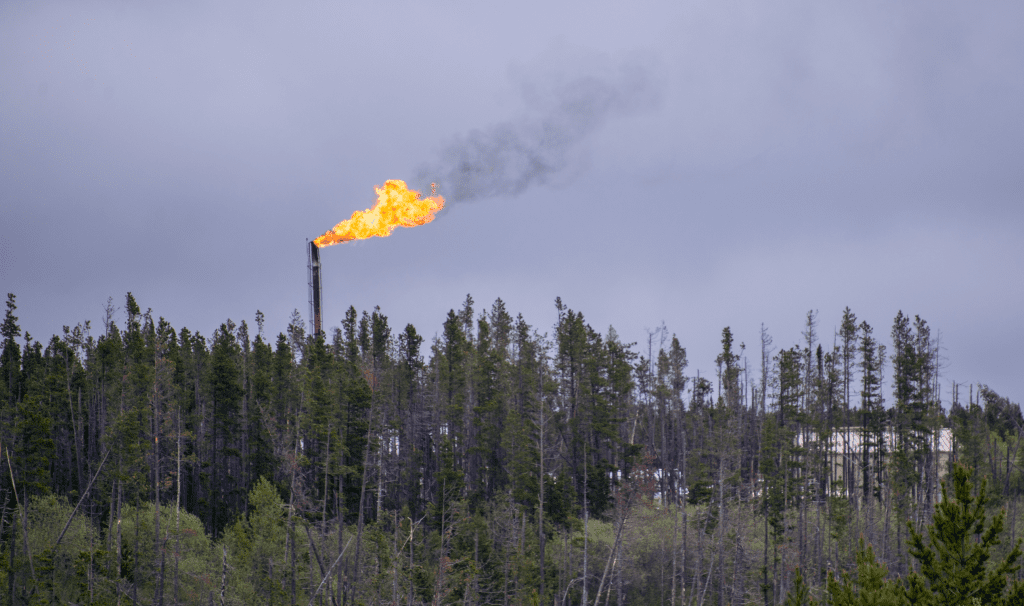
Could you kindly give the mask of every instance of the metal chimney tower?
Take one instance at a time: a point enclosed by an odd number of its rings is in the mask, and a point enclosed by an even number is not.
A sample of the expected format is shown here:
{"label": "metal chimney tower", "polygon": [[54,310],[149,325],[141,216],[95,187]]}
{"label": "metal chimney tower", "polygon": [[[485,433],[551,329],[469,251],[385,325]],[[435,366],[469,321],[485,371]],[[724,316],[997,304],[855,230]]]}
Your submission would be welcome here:
{"label": "metal chimney tower", "polygon": [[319,256],[319,249],[314,242],[308,242],[307,259],[309,292],[310,317],[312,332],[312,336],[316,337],[322,334],[322,323],[321,306],[322,296],[321,273],[321,264]]}

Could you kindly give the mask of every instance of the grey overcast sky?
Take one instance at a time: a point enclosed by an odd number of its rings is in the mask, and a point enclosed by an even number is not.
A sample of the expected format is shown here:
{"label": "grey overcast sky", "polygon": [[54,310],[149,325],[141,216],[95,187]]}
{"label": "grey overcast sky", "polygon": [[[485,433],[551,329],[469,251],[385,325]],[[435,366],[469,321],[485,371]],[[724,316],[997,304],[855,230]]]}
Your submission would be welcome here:
{"label": "grey overcast sky", "polygon": [[381,308],[397,331],[411,322],[430,339],[469,292],[482,310],[499,297],[542,332],[551,332],[556,295],[603,333],[613,324],[623,340],[643,342],[662,322],[688,348],[691,373],[712,374],[722,328],[729,325],[755,365],[762,322],[779,348],[798,344],[807,310],[818,310],[818,335],[828,347],[846,305],[886,343],[897,311],[922,316],[942,338],[944,399],[952,382],[983,383],[1019,403],[1024,397],[1024,2],[852,2],[728,0],[665,2],[46,2],[0,2],[0,289],[16,294],[21,327],[43,342],[66,325],[92,319],[95,335],[108,295],[121,307],[127,290],[156,315],[209,336],[227,318],[249,321],[262,309],[271,335],[284,329],[294,308],[308,316],[305,243],[374,201],[373,186],[398,178],[420,189],[437,180],[450,205],[429,225],[323,250],[326,326],[338,325],[345,307]]}

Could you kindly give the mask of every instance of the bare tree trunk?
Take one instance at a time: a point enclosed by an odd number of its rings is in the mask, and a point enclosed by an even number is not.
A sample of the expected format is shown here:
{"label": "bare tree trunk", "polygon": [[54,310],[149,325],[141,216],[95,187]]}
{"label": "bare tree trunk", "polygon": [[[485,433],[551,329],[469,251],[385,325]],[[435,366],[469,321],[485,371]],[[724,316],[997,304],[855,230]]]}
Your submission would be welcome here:
{"label": "bare tree trunk", "polygon": [[525,511],[521,511],[521,529],[519,535],[518,548],[516,564],[516,568],[514,574],[514,596],[520,596],[520,573],[522,569],[522,563],[525,556],[527,521],[527,516]]}
{"label": "bare tree trunk", "polygon": [[[122,559],[122,550],[121,519],[123,491],[122,484],[122,480],[118,479],[117,484],[117,511],[116,516],[117,520],[116,535],[116,559],[117,581],[118,589],[120,590],[121,581]],[[118,603],[120,604],[120,593],[119,591]]]}
{"label": "bare tree trunk", "polygon": [[[329,579],[331,571],[324,568],[324,564],[315,543],[311,532],[308,526],[304,526],[306,531],[311,551],[316,561],[319,568],[321,577],[325,579]],[[328,593],[329,596],[332,602],[337,606],[337,603],[334,598],[333,594]]]}
{"label": "bare tree trunk", "polygon": [[[249,345],[248,334],[246,333],[243,345],[242,382],[243,387],[242,398],[241,424],[242,428],[241,437],[241,485],[247,487],[252,485],[249,445],[249,433],[250,429],[249,414],[249,396],[252,392],[250,367],[249,362]],[[243,497],[242,502],[243,513],[248,515],[248,499]]]}
{"label": "bare tree trunk", "polygon": [[175,606],[179,605],[179,572],[180,550],[180,508],[181,486],[181,465],[182,459],[181,436],[181,413],[180,402],[177,411],[177,448],[176,495],[175,520],[176,524],[175,549],[175,567],[173,584],[174,600]]}
{"label": "bare tree trunk", "polygon": [[726,526],[724,500],[724,468],[725,454],[724,451],[720,454],[719,461],[719,518],[718,522],[719,546],[718,550],[719,570],[719,604],[724,606],[726,589],[725,585],[724,544]]}
{"label": "bare tree trunk", "polygon": [[376,505],[376,519],[380,520],[382,516],[383,494],[384,479],[383,470],[383,462],[384,446],[382,443],[378,449],[378,473],[377,475],[378,481]]}
{"label": "bare tree trunk", "polygon": [[116,484],[112,483],[111,488],[110,497],[109,516],[106,537],[106,545],[108,554],[113,550],[113,542],[115,518],[115,504]]}
{"label": "bare tree trunk", "polygon": [[393,512],[393,521],[394,527],[393,532],[394,536],[393,541],[394,562],[393,565],[394,569],[393,590],[393,598],[392,602],[396,606],[398,605],[398,570],[401,554],[399,553],[398,542],[398,525],[397,510]]}
{"label": "bare tree trunk", "polygon": [[[140,531],[140,518],[141,502],[138,493],[136,494],[135,517],[135,530],[134,551],[135,555],[139,553]],[[132,587],[132,602],[133,606],[137,606],[137,591],[139,582],[139,578],[133,578]]]}
{"label": "bare tree trunk", "polygon": [[[609,570],[614,570],[617,555],[621,544],[622,536],[622,532],[628,517],[631,503],[628,502],[623,505],[620,503],[622,510],[617,516],[618,520],[618,526],[613,548],[611,549],[603,572],[601,577],[595,598],[595,606],[600,604],[601,593],[605,586],[605,580],[609,578]],[[675,585],[673,580],[672,590],[673,592],[673,600],[672,604],[674,604],[674,595]],[[673,538],[673,551],[676,542]],[[673,552],[673,571],[674,569],[674,554]],[[607,590],[610,592],[610,582]]]}
{"label": "bare tree trunk", "polygon": [[473,599],[467,601],[468,606],[476,606],[479,599],[479,580],[478,575],[475,571],[479,570],[479,549],[478,532],[474,532],[474,570],[472,588],[473,588],[472,595]]}
{"label": "bare tree trunk", "polygon": [[588,463],[586,451],[586,441],[584,444],[584,488],[583,492],[584,526],[583,557],[582,590],[581,606],[588,606],[588,595],[587,591],[588,585],[588,530],[589,514],[587,498],[588,489]]}
{"label": "bare tree trunk", "polygon": [[298,437],[296,434],[294,449],[295,453],[291,475],[289,497],[288,518],[287,522],[288,526],[288,540],[290,559],[291,575],[290,582],[291,602],[292,606],[296,605],[296,552],[295,539],[294,516],[295,474],[297,463]]}
{"label": "bare tree trunk", "polygon": [[361,485],[358,516],[355,558],[355,568],[353,576],[353,585],[352,589],[354,602],[358,593],[358,584],[360,577],[361,540],[364,527],[364,509],[367,481],[367,464],[370,453],[370,441],[372,426],[373,415],[371,410],[370,421],[370,427],[367,432],[365,449],[363,459],[363,473]]}
{"label": "bare tree trunk", "polygon": [[441,512],[440,549],[438,564],[438,573],[435,582],[435,590],[433,598],[433,606],[439,606],[442,601],[442,593],[445,582],[445,575],[447,554],[446,527],[446,499],[447,493],[446,486],[446,482],[442,482],[441,495],[440,494]]}
{"label": "bare tree trunk", "polygon": [[[154,602],[155,606],[163,606],[164,563],[162,546],[160,538],[160,518],[161,514],[160,507],[160,447],[159,443],[161,420],[160,395],[157,391],[160,380],[158,375],[154,380],[154,397],[153,404],[154,408],[153,423],[154,440],[153,444],[154,460],[153,480],[154,490],[154,556],[160,555],[160,564],[156,580]],[[160,373],[160,361],[157,359],[157,372]]]}
{"label": "bare tree trunk", "polygon": [[539,426],[539,490],[538,519],[539,561],[539,600],[543,605],[545,593],[545,543],[546,535],[544,529],[544,494],[545,476],[544,467],[545,449],[544,440],[546,427],[545,425],[543,391],[543,363],[539,364],[538,396]]}
{"label": "bare tree trunk", "polygon": [[160,560],[160,567],[157,576],[156,582],[154,603],[158,606],[163,606],[163,591],[164,579],[163,575],[164,567],[164,556],[160,536],[160,518],[161,514],[160,509],[159,474],[159,436],[155,436],[154,442],[155,448],[155,456],[154,487],[155,491],[154,512],[154,555],[159,554]]}
{"label": "bare tree trunk", "polygon": [[[16,575],[13,572],[13,565],[12,568],[8,573],[8,592],[9,598],[8,603],[12,606],[15,604],[16,587],[15,579]],[[12,528],[9,534],[9,542],[7,547],[10,560],[13,563],[16,546],[15,534],[16,534]],[[12,521],[12,526],[16,523],[13,519]]]}
{"label": "bare tree trunk", "polygon": [[[709,558],[709,568],[703,589],[700,597],[699,606],[703,606],[708,590],[710,586],[711,579],[713,578],[714,566],[714,557]],[[721,532],[721,528],[719,524],[718,532]]]}
{"label": "bare tree trunk", "polygon": [[[314,585],[316,583],[314,565],[314,559],[319,564],[322,570],[322,564],[319,560],[319,555],[316,551],[311,532],[308,525],[304,523],[303,527],[307,534],[309,541],[309,550],[314,553],[310,554],[307,554],[307,560],[309,564],[308,571],[308,578],[307,593],[312,596],[313,595]],[[321,599],[321,606],[323,606]]]}
{"label": "bare tree trunk", "polygon": [[[413,564],[415,560],[413,558],[413,519],[410,515],[409,522],[409,602],[406,606],[413,606]],[[399,606],[396,603],[395,606]]]}
{"label": "bare tree trunk", "polygon": [[[166,562],[164,554],[164,549],[165,548],[161,547],[160,566],[159,572],[160,580],[160,586],[159,590],[160,592],[159,599],[158,603],[162,606],[163,602],[163,583],[165,570],[165,566]],[[166,539],[163,544],[166,545]]]}
{"label": "bare tree trunk", "polygon": [[222,563],[222,582],[219,597],[221,606],[225,606],[225,598],[227,582],[227,574],[228,570],[226,546],[222,546],[222,552],[223,556]]}
{"label": "bare tree trunk", "polygon": [[[742,529],[737,534],[737,539],[734,543],[734,567],[733,594],[734,598],[731,603],[736,603],[737,599],[743,600],[745,595],[745,581],[747,577],[746,562],[746,558],[742,543],[739,537],[744,535]],[[740,519],[742,526],[742,517]]]}
{"label": "bare tree trunk", "polygon": [[[682,554],[680,572],[680,590],[683,604],[689,604],[690,600],[686,593],[686,559],[688,552],[688,513],[686,507],[686,499],[682,499]],[[687,451],[686,430],[685,425],[681,425],[681,442],[682,458],[681,470],[682,474],[681,479],[681,485],[688,490],[687,473]]]}
{"label": "bare tree trunk", "polygon": [[[571,547],[570,540],[571,529],[567,529],[564,537],[563,552],[563,564],[559,571],[559,584],[555,598],[555,603],[560,604],[564,603],[563,585],[567,593],[569,579],[568,581]],[[559,596],[563,596],[560,601]]]}
{"label": "bare tree trunk", "polygon": [[[79,387],[77,400],[78,406],[78,413],[77,422],[73,417],[72,422],[74,433],[76,458],[80,489],[82,483],[88,475],[85,471],[83,459],[83,437],[84,427],[81,426],[84,422],[82,414],[82,402],[81,387]],[[69,399],[70,397],[70,383],[69,385]]]}
{"label": "bare tree trunk", "polygon": [[328,580],[332,572],[337,566],[347,549],[348,545],[351,541],[351,538],[340,551],[331,568],[327,570],[319,585],[311,592],[310,601],[308,606],[312,606],[322,587]]}
{"label": "bare tree trunk", "polygon": [[[625,596],[623,592],[622,575],[622,567],[618,566],[615,571],[617,606],[625,606]],[[682,577],[680,580],[680,585],[684,586]],[[621,546],[619,557],[621,558]]]}
{"label": "bare tree trunk", "polygon": [[[819,493],[816,505],[816,536],[815,541],[816,551],[814,561],[820,566],[822,563],[823,541],[822,532],[821,515],[823,507],[822,499],[822,495]],[[824,505],[827,507],[829,503],[826,496]],[[825,519],[829,519],[827,515]],[[831,535],[831,533],[826,534]]]}
{"label": "bare tree trunk", "polygon": [[[508,539],[499,527],[499,531],[502,533],[502,546],[505,552],[505,557],[502,558],[502,572],[503,576],[502,583],[502,606],[508,606],[509,596],[509,568],[508,545]],[[513,521],[513,525],[515,525],[515,521]]]}
{"label": "bare tree trunk", "polygon": [[697,533],[697,557],[694,568],[691,585],[691,593],[692,599],[696,599],[699,595],[701,571],[704,561],[704,537],[706,536],[707,522],[709,515],[708,506],[705,510],[705,517],[704,528]]}
{"label": "bare tree trunk", "polygon": [[767,486],[763,485],[762,487],[764,503],[763,513],[764,517],[764,540],[763,561],[762,590],[764,597],[765,606],[770,606],[769,595],[769,590],[771,587],[768,581],[768,555],[769,533],[768,505],[767,498]]}
{"label": "bare tree trunk", "polygon": [[[786,520],[786,512],[789,504],[788,499],[789,475],[788,462],[783,455],[782,445],[780,444],[778,464],[778,469],[782,470],[783,488],[783,508],[780,513],[782,525],[782,532],[784,535],[788,526]],[[773,600],[776,604],[780,603],[780,598],[784,591],[784,578],[785,568],[780,574],[779,567],[778,535],[776,539],[773,544],[774,551],[773,558]],[[780,426],[785,427],[780,422]]]}
{"label": "bare tree trunk", "polygon": [[[337,508],[338,528],[338,548],[340,554],[343,549],[343,539],[345,524],[344,483],[344,472],[339,471],[338,478],[338,504]],[[335,567],[336,583],[336,603],[343,603],[343,577],[341,567]],[[339,428],[339,438],[341,442],[339,446],[339,452],[344,452],[344,428]]]}
{"label": "bare tree trunk", "polygon": [[327,507],[329,487],[328,481],[329,481],[330,444],[331,429],[330,425],[328,425],[327,434],[327,441],[325,450],[324,465],[324,492],[323,501],[322,524],[323,531],[326,532],[326,523]]}
{"label": "bare tree trunk", "polygon": [[674,506],[671,510],[671,514],[673,519],[672,558],[672,564],[670,606],[676,606],[677,602],[676,598],[677,576],[678,566],[677,562],[678,540],[678,505],[676,502],[676,495],[673,495],[672,501]]}
{"label": "bare tree trunk", "polygon": [[[12,491],[14,492],[16,503],[21,511],[24,548],[25,553],[33,580],[33,593],[38,586],[38,580],[35,573],[33,559],[28,539],[29,531],[27,516],[27,511],[28,505],[26,492],[26,502],[23,506],[19,500],[13,469],[10,458],[10,449],[8,448],[6,454],[11,479]],[[13,562],[13,548],[11,554],[11,559]],[[13,569],[9,574],[13,575]]]}

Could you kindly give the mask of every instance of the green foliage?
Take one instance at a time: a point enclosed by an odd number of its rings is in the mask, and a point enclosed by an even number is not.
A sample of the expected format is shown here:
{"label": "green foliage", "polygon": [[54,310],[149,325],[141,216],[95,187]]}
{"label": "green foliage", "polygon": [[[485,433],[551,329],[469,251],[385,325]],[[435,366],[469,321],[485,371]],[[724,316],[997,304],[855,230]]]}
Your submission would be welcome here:
{"label": "green foliage", "polygon": [[[0,482],[0,595],[24,602],[116,603],[161,602],[190,604],[218,602],[224,577],[224,604],[285,604],[305,602],[322,566],[331,565],[341,540],[361,536],[340,563],[330,592],[340,605],[399,602],[544,604],[582,597],[582,549],[588,550],[587,595],[608,604],[717,603],[780,602],[787,588],[793,605],[827,594],[834,604],[932,603],[936,585],[954,578],[981,588],[966,600],[988,601],[1016,548],[998,544],[989,525],[969,540],[988,549],[981,581],[922,564],[915,577],[897,519],[926,520],[946,460],[959,460],[991,477],[985,496],[1014,510],[1024,490],[1024,419],[1017,406],[985,386],[950,411],[956,453],[931,451],[943,418],[937,406],[936,351],[924,320],[899,314],[893,330],[893,356],[847,308],[834,349],[816,341],[813,312],[800,346],[773,352],[763,331],[761,378],[749,372],[739,336],[723,329],[716,373],[687,377],[686,349],[663,327],[651,332],[644,358],[610,328],[602,335],[558,298],[556,325],[540,330],[509,314],[500,298],[484,312],[469,297],[434,330],[421,334],[411,325],[394,335],[383,312],[347,310],[330,346],[320,335],[308,335],[297,311],[283,333],[266,341],[260,312],[252,341],[245,323],[220,325],[211,338],[158,321],[128,293],[121,319],[109,303],[101,335],[94,340],[81,325],[43,346],[20,330],[12,294],[0,332],[0,441],[9,449],[18,499],[29,498],[29,537],[22,538],[12,483]],[[63,544],[55,550],[40,533],[56,531],[109,449],[109,455]],[[873,539],[882,559],[908,582],[898,586],[868,547],[858,556],[854,539],[859,534]],[[857,573],[825,581],[820,573],[857,560]],[[881,386],[891,360],[894,407],[886,409]],[[992,603],[1014,603],[1024,590],[1005,586]],[[171,496],[182,506],[179,531]],[[925,558],[930,533],[914,552]],[[422,334],[438,335],[425,348]],[[621,553],[613,553],[621,529]]]}
{"label": "green foliage", "polygon": [[884,399],[881,394],[882,366],[884,359],[884,346],[879,345],[872,336],[873,328],[866,322],[862,322],[860,326],[861,339],[859,344],[861,380],[861,426],[863,445],[861,467],[863,475],[862,486],[865,498],[873,494],[877,501],[881,501],[885,461],[887,454],[886,442],[884,438],[885,422]]}
{"label": "green foliage", "polygon": [[840,581],[830,570],[828,577],[826,587],[829,598],[834,606],[903,606],[908,604],[903,588],[895,581],[887,579],[888,571],[886,566],[877,562],[873,549],[869,544],[866,548],[862,539],[856,556],[857,570],[856,579],[851,579],[849,573],[844,572]]}
{"label": "green foliage", "polygon": [[17,308],[15,295],[8,292],[4,320],[0,328],[0,335],[3,339],[2,350],[0,354],[0,393],[0,400],[10,407],[20,397],[21,379],[21,350],[17,340],[21,335],[21,329],[17,323],[18,319],[14,314]]}
{"label": "green foliage", "polygon": [[784,606],[816,606],[817,602],[811,597],[809,588],[804,581],[801,570],[797,567],[794,579],[793,586],[784,602]]}
{"label": "green foliage", "polygon": [[970,470],[959,464],[953,472],[953,495],[949,494],[943,482],[942,500],[936,505],[932,523],[927,528],[927,537],[919,532],[909,523],[909,553],[918,561],[920,569],[910,572],[904,585],[887,578],[887,567],[878,562],[870,545],[866,550],[862,541],[857,556],[857,576],[855,580],[846,572],[839,581],[830,572],[827,584],[827,590],[832,603],[838,606],[959,606],[976,603],[989,605],[1016,604],[1024,597],[1024,588],[1018,580],[1008,584],[1008,578],[1019,569],[1020,540],[1004,558],[992,560],[992,551],[1002,540],[1004,512],[1000,512],[988,523],[985,508],[987,502],[985,482],[975,491],[970,479]]}
{"label": "green foliage", "polygon": [[214,571],[219,570],[219,559],[200,519],[187,511],[176,512],[173,504],[160,507],[160,551],[156,551],[155,525],[156,511],[154,503],[146,502],[137,507],[130,505],[123,506],[120,520],[122,547],[122,553],[130,554],[128,568],[124,573],[135,581],[139,596],[149,600],[155,595],[158,574],[162,565],[164,570],[163,593],[166,599],[172,595],[174,579],[177,574],[179,586],[179,598],[186,603],[197,603],[219,584],[220,578]]}
{"label": "green foliage", "polygon": [[544,514],[547,522],[564,528],[570,527],[579,513],[579,509],[576,504],[571,479],[564,475],[545,478],[545,495]]}
{"label": "green foliage", "polygon": [[785,503],[784,497],[787,480],[786,470],[788,458],[788,451],[792,441],[792,435],[778,427],[777,417],[772,417],[764,421],[763,428],[762,450],[760,460],[760,471],[764,482],[763,495],[763,513],[767,518],[777,542],[781,539],[783,531],[783,515]]}
{"label": "green foliage", "polygon": [[[965,466],[957,465],[953,472],[953,494],[951,499],[944,481],[942,489],[942,500],[936,505],[932,523],[927,529],[927,538],[910,525],[909,553],[920,563],[920,572],[915,571],[908,577],[908,596],[913,604],[934,604],[942,606],[958,606],[976,598],[984,604],[997,605],[1007,603],[1008,576],[1020,568],[1018,561],[1021,557],[1020,540],[1004,558],[992,561],[993,550],[1001,542],[1005,515],[1005,511],[999,511],[988,524],[985,508],[987,500],[985,479],[976,492],[970,480],[971,473]],[[1022,592],[1019,580],[1009,587],[1009,596],[1019,596]]]}
{"label": "green foliage", "polygon": [[[50,466],[55,447],[51,432],[52,418],[45,414],[39,398],[31,396],[24,401],[15,405],[14,424],[14,444],[4,456],[11,456],[17,479],[17,487],[22,496],[42,495],[50,492]],[[4,460],[4,468],[8,464]]]}
{"label": "green foliage", "polygon": [[[76,575],[77,567],[76,560],[80,554],[88,554],[98,541],[98,534],[88,521],[80,517],[73,519],[59,546],[55,546],[57,538],[71,516],[72,508],[65,498],[51,495],[30,497],[26,520],[21,519],[24,513],[21,508],[10,512],[9,545],[14,546],[13,558],[10,548],[5,555],[4,576],[14,575],[14,585],[21,589],[16,592],[27,599],[30,594],[39,603],[65,603],[79,598],[80,590]],[[32,557],[31,563],[21,547],[25,545],[24,529],[26,524],[28,529],[27,548]],[[38,580],[38,586],[32,579]]]}
{"label": "green foliage", "polygon": [[228,437],[236,432],[243,393],[237,360],[240,354],[239,346],[233,332],[233,323],[221,324],[215,335],[210,360],[210,386],[213,406],[212,415],[212,441],[210,445],[212,457],[209,489],[211,504],[210,520],[209,524],[216,538],[228,522],[233,512],[224,505],[231,505],[238,497],[237,491],[244,490],[237,478],[223,472],[232,465],[232,460],[240,454],[236,448],[226,448]]}
{"label": "green foliage", "polygon": [[277,469],[277,462],[273,449],[273,437],[270,429],[273,425],[273,351],[269,343],[264,341],[262,334],[258,334],[253,343],[253,366],[249,397],[251,402],[247,429],[249,437],[249,470],[252,478],[272,477]]}
{"label": "green foliage", "polygon": [[246,603],[283,603],[286,594],[284,580],[288,574],[286,545],[287,540],[285,503],[272,483],[265,478],[260,478],[249,493],[249,513],[227,528],[225,533],[224,542],[230,556],[233,594]]}
{"label": "green foliage", "polygon": [[434,527],[439,529],[448,513],[459,499],[464,487],[465,473],[455,465],[455,455],[451,440],[446,438],[442,443],[440,450],[441,468],[437,475],[439,493],[436,505],[432,505],[429,509]]}
{"label": "green foliage", "polygon": [[[625,592],[624,600],[626,604],[662,604],[667,597],[666,588],[662,582],[666,569],[672,558],[672,538],[674,533],[681,530],[681,520],[672,520],[675,513],[659,507],[647,496],[637,502],[630,512],[622,534],[621,554],[626,554],[620,561],[624,578],[629,579],[631,583],[624,588]],[[614,547],[616,527],[614,522],[591,520],[590,524],[596,577],[600,577],[609,554]],[[604,589],[612,592],[611,603],[615,603],[614,587]]]}

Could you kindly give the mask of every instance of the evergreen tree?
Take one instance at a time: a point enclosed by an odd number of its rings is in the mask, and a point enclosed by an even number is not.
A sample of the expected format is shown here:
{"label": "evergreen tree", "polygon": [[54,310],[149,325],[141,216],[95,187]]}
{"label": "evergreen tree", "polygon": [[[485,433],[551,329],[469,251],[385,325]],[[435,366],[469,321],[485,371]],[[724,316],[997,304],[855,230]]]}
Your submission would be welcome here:
{"label": "evergreen tree", "polygon": [[365,455],[370,421],[369,416],[373,392],[361,365],[361,345],[364,340],[369,349],[369,326],[366,327],[365,339],[360,335],[363,331],[357,323],[358,315],[353,306],[347,310],[343,324],[345,343],[343,356],[340,360],[339,383],[341,406],[339,423],[342,428],[342,455],[344,461],[339,478],[344,514],[349,519],[356,519],[360,510],[361,486],[365,465]]}
{"label": "evergreen tree", "polygon": [[231,554],[238,574],[243,580],[239,593],[249,601],[267,604],[285,604],[284,578],[287,574],[285,546],[287,540],[284,514],[286,505],[271,482],[261,477],[254,485],[248,496],[249,510],[247,515],[238,519],[226,530],[225,540],[232,547]]}
{"label": "evergreen tree", "polygon": [[269,343],[265,342],[262,332],[262,314],[257,311],[257,320],[259,331],[253,343],[252,357],[253,361],[252,378],[250,382],[250,410],[248,419],[249,451],[249,459],[246,463],[249,469],[250,478],[273,478],[277,465],[273,447],[273,441],[269,428],[273,426],[272,401],[273,351]]}
{"label": "evergreen tree", "polygon": [[33,395],[29,395],[24,401],[15,405],[13,433],[13,444],[7,441],[8,451],[3,456],[10,456],[16,481],[16,487],[23,500],[34,495],[42,495],[50,493],[51,468],[55,447],[51,432],[52,420],[45,412],[39,399]]}
{"label": "evergreen tree", "polygon": [[795,574],[793,586],[784,603],[784,606],[816,606],[817,602],[810,596],[809,588],[803,578],[801,570],[797,568]]}
{"label": "evergreen tree", "polygon": [[872,335],[873,329],[867,322],[862,322],[860,326],[861,337],[859,346],[861,381],[860,397],[861,401],[861,412],[862,452],[861,469],[863,478],[862,486],[865,503],[872,494],[879,502],[882,498],[884,462],[886,456],[884,400],[881,393],[883,350],[877,343]]}
{"label": "evergreen tree", "polygon": [[[4,320],[0,328],[0,335],[3,339],[2,350],[0,354],[0,384],[0,400],[6,405],[4,409],[11,410],[16,400],[20,399],[21,367],[21,351],[17,341],[21,334],[21,330],[18,324],[18,319],[14,314],[17,308],[14,293],[8,293]],[[6,421],[10,418],[5,414],[2,420]]]}
{"label": "evergreen tree", "polygon": [[906,606],[908,602],[902,587],[895,581],[887,579],[888,571],[886,566],[878,562],[870,544],[866,548],[862,539],[856,556],[857,570],[856,578],[851,579],[849,573],[844,572],[840,581],[830,570],[827,581],[826,588],[829,599],[834,606]]}
{"label": "evergreen tree", "polygon": [[895,491],[895,508],[898,518],[908,518],[913,492],[918,488],[919,468],[928,442],[925,435],[924,413],[918,381],[919,363],[909,319],[900,311],[894,321],[891,335],[893,342],[892,371],[894,406],[893,416],[894,420],[895,447],[892,463],[893,474],[892,478]]}
{"label": "evergreen tree", "polygon": [[853,401],[851,393],[851,388],[855,366],[858,327],[856,315],[847,306],[843,313],[839,332],[840,348],[839,354],[842,366],[842,380],[843,410],[841,426],[845,428],[843,444],[843,464],[844,494],[849,498],[853,500],[857,478],[854,461],[855,454],[851,449],[851,433],[850,428],[853,423]]}
{"label": "evergreen tree", "polygon": [[398,336],[398,363],[396,383],[396,410],[398,417],[399,443],[402,447],[399,471],[400,501],[408,505],[413,516],[419,515],[423,508],[422,495],[419,484],[426,470],[426,453],[430,451],[429,436],[429,423],[424,410],[421,390],[424,365],[420,351],[423,340],[411,323]]}
{"label": "evergreen tree", "polygon": [[470,449],[472,463],[469,468],[475,473],[469,478],[471,485],[470,490],[475,493],[474,501],[490,499],[507,484],[507,474],[502,445],[502,437],[505,430],[507,356],[508,329],[507,324],[510,319],[501,315],[502,310],[498,310],[498,315],[489,321],[486,314],[482,313],[477,322],[476,352],[474,358],[475,364],[473,422],[476,439]]}
{"label": "evergreen tree", "polygon": [[307,402],[299,419],[302,438],[303,461],[306,465],[312,495],[320,505],[314,508],[321,510],[322,519],[326,520],[328,501],[332,485],[329,479],[332,456],[332,452],[338,450],[338,439],[330,440],[337,426],[335,411],[337,399],[330,388],[333,378],[334,365],[325,343],[324,332],[310,336],[310,342],[307,346],[307,355],[303,361],[308,372],[306,376],[309,382],[305,390]]}
{"label": "evergreen tree", "polygon": [[[686,352],[664,327],[651,332],[643,359],[610,328],[604,336],[558,299],[558,322],[550,342],[519,317],[514,321],[499,298],[486,312],[474,311],[471,296],[448,315],[425,364],[420,334],[411,325],[392,337],[385,315],[348,309],[330,344],[307,334],[298,313],[276,340],[266,341],[260,312],[257,335],[228,321],[209,339],[144,312],[129,292],[122,323],[109,303],[101,337],[92,339],[81,325],[41,343],[21,333],[12,294],[0,333],[0,439],[12,466],[0,488],[0,602],[149,603],[304,603],[350,538],[352,543],[320,593],[323,604],[393,603],[546,604],[587,599],[594,605],[761,602],[756,583],[763,583],[765,604],[808,604],[812,597],[837,605],[1016,604],[1024,595],[1012,581],[1019,558],[1014,525],[1021,499],[1024,418],[1018,406],[987,387],[972,388],[969,401],[955,383],[950,415],[955,459],[992,480],[965,508],[955,490],[936,508],[940,470],[937,347],[924,320],[897,315],[891,357],[847,308],[832,351],[815,341],[815,315],[810,313],[800,346],[774,353],[762,329],[761,385],[754,389],[732,330],[723,330],[716,375],[686,377]],[[846,414],[859,390],[866,450],[854,461],[832,441],[858,421]],[[910,518],[921,537],[907,549],[889,528],[896,517]],[[985,498],[1007,507],[1006,523],[975,517]],[[886,410],[881,390],[883,365],[893,363],[893,409]],[[859,533],[874,539],[882,565],[871,550],[848,540]],[[962,557],[948,544],[970,523]],[[856,561],[857,570],[822,579],[823,572]],[[57,550],[53,541],[70,517],[69,533]],[[871,502],[857,501],[862,476]],[[934,507],[936,525],[923,529]]]}
{"label": "evergreen tree", "polygon": [[467,402],[467,361],[470,344],[465,332],[463,323],[453,309],[449,311],[443,325],[442,341],[435,348],[434,359],[437,364],[439,386],[441,399],[441,417],[445,425],[444,429],[452,443],[455,460],[462,466],[462,457],[469,434],[468,428],[463,425],[468,420],[464,410]]}
{"label": "evergreen tree", "polygon": [[907,596],[912,604],[950,606],[977,603],[995,606],[1024,603],[1024,585],[1019,580],[1009,583],[1007,579],[1021,567],[1018,563],[1022,553],[1020,539],[1004,557],[993,559],[994,550],[1002,541],[1005,511],[999,512],[987,523],[987,482],[984,478],[976,491],[971,481],[971,473],[963,464],[954,467],[952,480],[953,494],[948,494],[946,482],[942,482],[942,499],[935,506],[932,522],[927,529],[927,537],[920,533],[908,522],[910,537],[908,542],[909,552],[919,563],[920,570],[912,572],[907,579]]}
{"label": "evergreen tree", "polygon": [[239,348],[231,327],[226,323],[220,326],[214,337],[214,343],[210,358],[210,379],[212,402],[211,469],[209,493],[211,497],[210,526],[216,538],[222,529],[230,520],[239,495],[235,492],[245,489],[238,485],[236,472],[239,468],[239,452],[235,445],[236,430],[243,392],[237,362]]}

